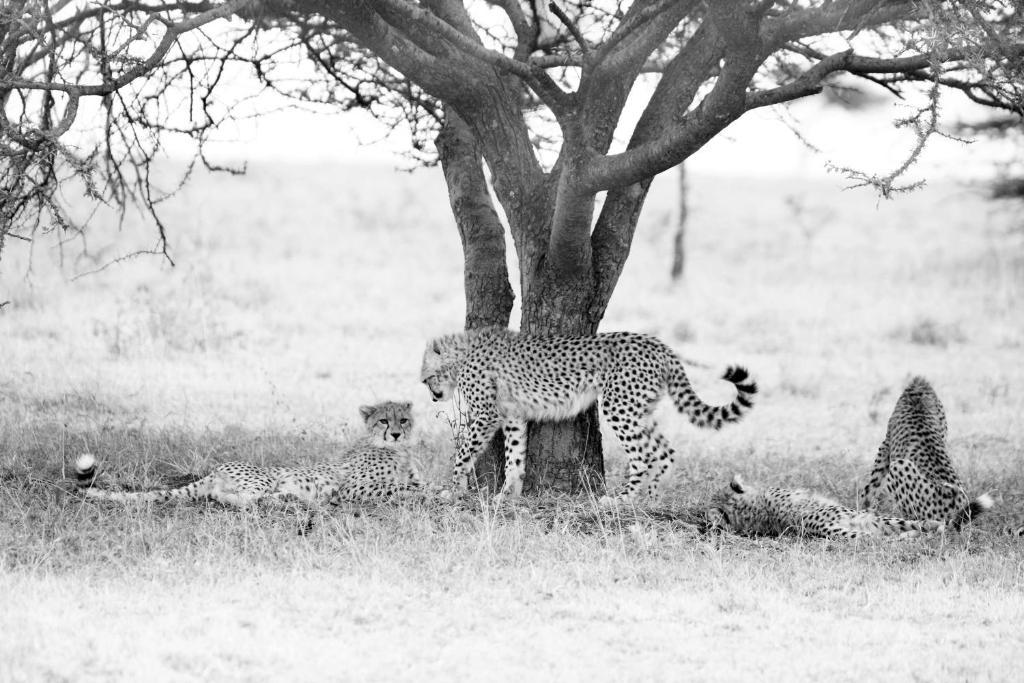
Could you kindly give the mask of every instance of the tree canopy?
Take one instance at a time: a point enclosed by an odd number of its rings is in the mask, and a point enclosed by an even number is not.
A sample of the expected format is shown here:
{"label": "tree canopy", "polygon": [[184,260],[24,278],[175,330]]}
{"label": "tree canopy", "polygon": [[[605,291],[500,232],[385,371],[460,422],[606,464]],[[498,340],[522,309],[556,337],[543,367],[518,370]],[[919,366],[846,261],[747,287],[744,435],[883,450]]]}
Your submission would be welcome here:
{"label": "tree canopy", "polygon": [[[187,136],[196,142],[196,162],[217,166],[203,151],[211,133],[264,87],[301,100],[368,109],[383,120],[410,125],[417,152],[430,160],[434,137],[452,113],[464,120],[491,172],[498,199],[511,214],[545,178],[561,177],[558,193],[589,195],[612,191],[595,226],[592,251],[628,243],[616,196],[681,162],[746,111],[815,94],[832,73],[847,72],[897,92],[911,82],[959,89],[978,102],[1021,113],[1022,3],[855,0],[800,1],[562,0],[549,8],[533,0],[237,0],[80,2],[72,0],[13,0],[0,9],[0,250],[5,237],[31,238],[37,230],[51,226],[71,227],[56,189],[67,176],[78,176],[89,196],[118,205],[133,199],[151,208],[155,201],[148,170],[169,135]],[[552,222],[547,257],[559,259],[584,257],[593,217],[568,201]],[[639,82],[649,83],[651,98],[634,129],[617,145],[615,135],[626,101]],[[255,77],[253,92],[225,94],[228,84],[244,71]],[[927,135],[936,129],[927,109],[907,121]],[[864,178],[889,192],[896,178]]]}

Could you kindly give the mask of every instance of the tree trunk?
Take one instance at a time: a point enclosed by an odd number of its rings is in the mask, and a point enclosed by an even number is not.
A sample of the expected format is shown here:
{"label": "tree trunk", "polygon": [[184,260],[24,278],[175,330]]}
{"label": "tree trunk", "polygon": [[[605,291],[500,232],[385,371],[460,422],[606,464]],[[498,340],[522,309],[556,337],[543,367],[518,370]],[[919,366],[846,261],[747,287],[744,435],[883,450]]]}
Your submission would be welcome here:
{"label": "tree trunk", "polygon": [[[505,233],[492,202],[483,170],[481,153],[470,129],[451,107],[446,107],[444,123],[435,141],[448,189],[450,202],[463,247],[464,261],[464,289],[466,300],[465,330],[493,326],[508,327],[514,296],[507,271]],[[476,464],[477,486],[496,491],[503,481],[504,459],[502,438],[500,430]]]}
{"label": "tree trunk", "polygon": [[450,107],[445,107],[445,122],[435,141],[448,190],[450,202],[462,243],[464,256],[464,288],[466,299],[465,329],[493,326],[507,327],[514,300],[506,263],[505,232],[492,203],[483,171],[481,154],[469,128]]}
{"label": "tree trunk", "polygon": [[[598,413],[596,404],[574,419],[557,422],[534,422],[529,425],[524,493],[555,491],[574,494],[583,492],[604,493],[604,464]],[[598,290],[590,262],[585,269],[576,268],[569,258],[558,262],[551,258],[540,260],[534,270],[523,269],[523,291],[522,332],[543,335],[594,335],[600,322],[589,315]],[[532,220],[536,222],[551,221],[543,213],[547,207],[537,207]]]}
{"label": "tree trunk", "polygon": [[[520,330],[525,334],[578,336],[595,334],[629,249],[629,243],[650,183],[640,183],[611,192],[596,225],[593,220],[596,197],[573,184],[574,167],[587,163],[583,156],[532,183],[527,177],[504,178],[504,186],[497,188],[510,222],[520,268],[523,304]],[[464,250],[466,269],[467,330],[486,325],[507,326],[513,300],[505,260],[504,232],[495,212],[483,173],[480,147],[474,142],[477,134],[449,107],[437,144]],[[603,493],[604,467],[598,412],[596,404],[573,420],[529,424],[524,493],[533,494],[549,491]],[[476,462],[477,487],[497,491],[504,481],[503,441],[500,432]]]}
{"label": "tree trunk", "polygon": [[[604,488],[603,454],[597,407],[594,406],[573,420],[557,422],[531,422],[528,428],[526,471],[523,490],[526,495],[555,491],[574,494],[584,492],[602,493]],[[596,333],[597,323],[588,316],[596,291],[592,279],[585,277],[570,277],[565,272],[544,268],[544,259],[531,260],[529,251],[522,251],[520,261],[524,266],[522,288],[524,292],[521,331],[528,334],[555,335],[590,335]],[[478,489],[498,491],[504,482],[504,458],[503,441],[500,432],[477,461],[475,471]],[[550,222],[550,208],[538,202],[531,212],[517,214],[517,220],[529,220],[535,227]]]}
{"label": "tree trunk", "polygon": [[597,406],[595,405],[571,421],[531,423],[528,430],[527,468],[524,483],[524,492],[530,494],[551,491],[573,494],[582,493],[602,494],[605,488],[603,452]]}

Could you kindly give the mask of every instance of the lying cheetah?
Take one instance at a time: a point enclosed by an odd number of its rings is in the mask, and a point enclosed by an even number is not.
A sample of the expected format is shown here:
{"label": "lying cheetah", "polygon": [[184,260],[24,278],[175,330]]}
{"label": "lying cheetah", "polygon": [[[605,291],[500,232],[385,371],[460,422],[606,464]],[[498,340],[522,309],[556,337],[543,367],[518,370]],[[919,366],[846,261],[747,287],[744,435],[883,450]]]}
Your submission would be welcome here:
{"label": "lying cheetah", "polygon": [[[225,462],[201,479],[182,487],[139,492],[113,491],[94,487],[97,470],[95,457],[87,453],[79,456],[75,465],[77,486],[88,497],[119,501],[160,502],[177,499],[188,500],[208,499],[239,507],[248,507],[262,500],[282,502],[296,500],[316,505],[383,501],[402,491],[418,489],[421,485],[408,449],[376,445],[373,432],[378,418],[371,423],[370,416],[393,409],[381,406],[402,404],[379,404],[360,408],[372,437],[360,441],[343,454],[338,462],[304,467],[263,467],[243,462]],[[398,430],[401,438],[405,438],[409,432]]]}
{"label": "lying cheetah", "polygon": [[743,535],[779,535],[789,531],[808,536],[847,538],[870,535],[888,535],[897,534],[902,537],[914,536],[923,532],[940,531],[945,527],[942,523],[934,520],[919,521],[879,516],[870,512],[857,511],[824,497],[802,489],[791,490],[775,488],[757,489],[744,484],[739,475],[735,475],[729,485],[714,495],[708,510],[708,518],[712,528],[727,529]]}
{"label": "lying cheetah", "polygon": [[381,441],[385,443],[403,441],[408,439],[414,425],[412,414],[412,406],[411,402],[384,401],[373,405],[364,405],[359,408],[360,413],[367,431],[373,441]]}
{"label": "lying cheetah", "polygon": [[862,506],[866,509],[891,509],[894,514],[915,519],[931,519],[945,522],[955,529],[991,508],[993,504],[992,498],[985,494],[969,502],[962,482],[952,464],[946,448],[947,425],[943,406],[928,381],[921,377],[914,377],[903,391],[889,420],[886,435],[880,447],[868,482],[863,491]]}
{"label": "lying cheetah", "polygon": [[582,412],[600,398],[602,414],[630,456],[628,481],[623,498],[634,498],[638,493],[644,478],[648,477],[647,495],[656,495],[658,482],[670,466],[675,454],[651,417],[657,401],[667,393],[678,408],[697,426],[716,428],[739,420],[751,406],[758,387],[742,367],[729,368],[722,378],[734,385],[738,394],[731,403],[720,406],[707,405],[693,392],[680,359],[667,345],[650,336],[625,332],[601,334],[592,337],[532,336],[495,327],[439,337],[429,342],[424,354],[421,377],[435,401],[448,400],[457,387],[466,402],[471,419],[454,463],[452,481],[456,490],[465,490],[469,471],[498,428],[503,429],[506,455],[505,482],[499,497],[521,494],[526,444],[526,423],[530,420],[565,420]]}

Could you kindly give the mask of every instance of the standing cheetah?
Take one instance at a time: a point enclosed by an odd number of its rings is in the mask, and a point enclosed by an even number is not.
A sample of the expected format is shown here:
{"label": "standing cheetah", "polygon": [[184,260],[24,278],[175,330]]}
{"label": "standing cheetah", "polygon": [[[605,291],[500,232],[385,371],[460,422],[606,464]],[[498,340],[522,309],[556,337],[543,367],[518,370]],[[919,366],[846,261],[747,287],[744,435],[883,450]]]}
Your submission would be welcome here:
{"label": "standing cheetah", "polygon": [[[127,502],[163,502],[176,499],[196,501],[207,499],[238,507],[248,507],[261,500],[282,502],[294,499],[316,505],[383,501],[402,491],[420,488],[419,478],[408,449],[376,445],[376,426],[381,418],[372,416],[393,412],[411,428],[411,417],[402,418],[401,404],[388,403],[360,408],[370,435],[347,450],[337,462],[303,467],[263,467],[244,462],[224,462],[202,479],[178,488],[143,491],[113,491],[94,487],[97,470],[95,457],[87,453],[79,456],[75,465],[77,484],[82,493],[88,497]],[[390,443],[407,437],[409,429],[404,429]]]}
{"label": "standing cheetah", "polygon": [[827,498],[802,489],[754,488],[743,483],[739,475],[735,475],[729,485],[714,495],[708,509],[708,518],[713,528],[728,529],[743,535],[764,535],[777,536],[789,531],[809,536],[841,538],[854,538],[867,535],[888,535],[897,534],[902,537],[914,536],[923,532],[942,531],[943,523],[933,520],[919,521],[879,516],[871,512],[857,511]]}
{"label": "standing cheetah", "polygon": [[656,402],[668,393],[677,407],[697,426],[715,428],[739,420],[751,406],[758,387],[742,367],[728,368],[723,378],[734,385],[738,394],[731,403],[720,406],[707,405],[693,392],[680,359],[667,345],[650,336],[625,332],[600,334],[591,337],[531,336],[494,327],[439,337],[429,342],[424,353],[421,377],[436,401],[447,400],[457,387],[467,404],[470,417],[468,432],[454,461],[452,481],[457,490],[466,489],[468,471],[499,427],[505,438],[505,483],[499,497],[521,494],[526,444],[526,425],[528,420],[564,420],[579,414],[600,399],[602,415],[630,456],[627,486],[622,497],[635,498],[647,477],[647,495],[656,495],[658,482],[670,466],[675,454],[651,417]]}
{"label": "standing cheetah", "polygon": [[865,509],[875,509],[885,506],[886,500],[895,514],[914,519],[931,519],[947,522],[954,530],[994,506],[988,494],[969,501],[962,482],[951,462],[946,446],[947,426],[943,406],[928,381],[922,377],[914,377],[903,391],[888,422],[886,435],[880,447],[868,482],[863,491],[862,504]]}

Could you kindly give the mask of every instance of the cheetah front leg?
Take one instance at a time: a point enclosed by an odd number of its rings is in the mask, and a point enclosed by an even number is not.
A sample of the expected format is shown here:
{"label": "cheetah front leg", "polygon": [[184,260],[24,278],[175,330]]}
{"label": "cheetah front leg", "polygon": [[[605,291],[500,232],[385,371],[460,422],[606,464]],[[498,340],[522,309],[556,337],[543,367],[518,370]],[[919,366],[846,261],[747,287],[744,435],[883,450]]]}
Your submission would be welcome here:
{"label": "cheetah front leg", "polygon": [[498,416],[490,412],[479,416],[472,417],[465,434],[459,445],[453,465],[451,481],[454,492],[465,492],[468,487],[468,475],[477,458],[491,440],[499,426]]}
{"label": "cheetah front leg", "polygon": [[509,417],[504,420],[502,427],[504,437],[505,459],[505,477],[504,484],[501,490],[495,497],[495,502],[500,502],[507,497],[514,498],[521,496],[525,467],[525,460],[527,429],[527,422],[522,419]]}

